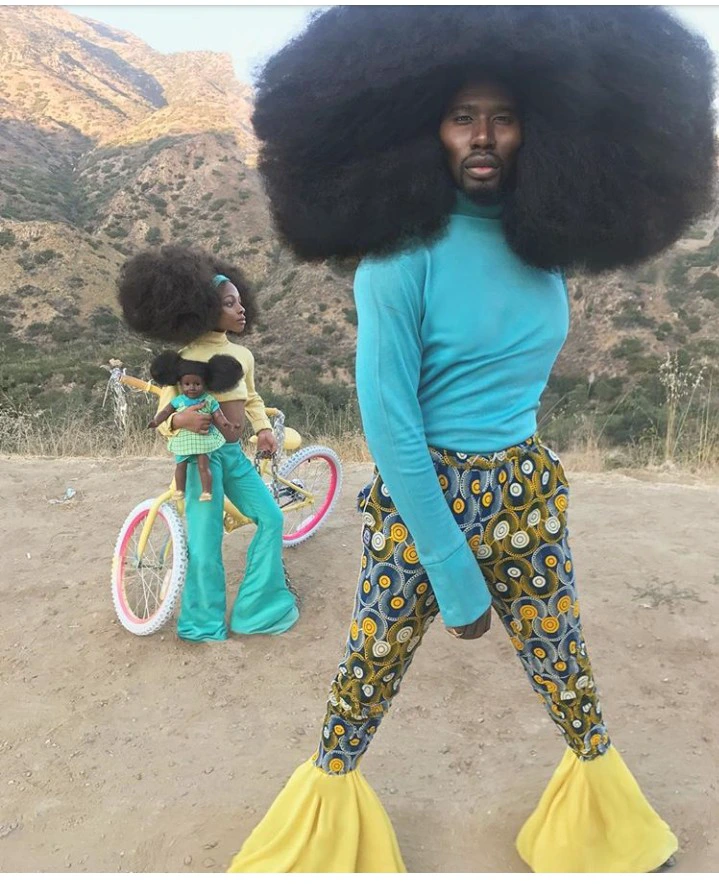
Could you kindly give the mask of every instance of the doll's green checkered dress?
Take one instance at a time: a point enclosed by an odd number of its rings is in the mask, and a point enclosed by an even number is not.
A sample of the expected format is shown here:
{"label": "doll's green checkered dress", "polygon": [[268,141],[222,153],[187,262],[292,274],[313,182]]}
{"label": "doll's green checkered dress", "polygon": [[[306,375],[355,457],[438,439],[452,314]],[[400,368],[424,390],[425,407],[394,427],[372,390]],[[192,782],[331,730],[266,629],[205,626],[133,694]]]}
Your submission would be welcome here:
{"label": "doll's green checkered dress", "polygon": [[[186,429],[180,429],[177,434],[169,439],[168,448],[176,457],[176,461],[180,462],[191,458],[199,454],[208,454],[220,448],[226,441],[224,437],[215,425],[211,424],[207,435],[196,433]],[[171,403],[177,413],[182,411],[203,401],[203,407],[199,409],[198,413],[214,414],[220,407],[216,399],[207,393],[194,399],[181,394],[174,398]]]}

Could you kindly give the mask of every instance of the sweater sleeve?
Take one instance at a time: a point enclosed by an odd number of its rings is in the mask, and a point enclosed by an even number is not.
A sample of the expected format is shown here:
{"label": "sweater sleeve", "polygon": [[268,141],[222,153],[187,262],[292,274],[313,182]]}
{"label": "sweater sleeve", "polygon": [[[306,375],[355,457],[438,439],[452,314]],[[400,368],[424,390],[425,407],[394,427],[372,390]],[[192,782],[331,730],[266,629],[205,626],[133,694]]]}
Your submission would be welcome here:
{"label": "sweater sleeve", "polygon": [[[164,409],[168,404],[173,403],[178,394],[175,386],[161,387],[161,391],[157,409],[157,413]],[[168,439],[176,435],[180,431],[172,429],[172,419],[174,415],[172,415],[157,427],[157,431],[164,437]]]}
{"label": "sweater sleeve", "polygon": [[479,565],[442,492],[427,444],[418,396],[422,350],[421,334],[422,308],[422,290],[410,268],[398,256],[387,260],[363,262],[355,276],[355,299],[358,316],[356,379],[363,425],[369,448],[383,481],[414,541],[419,559],[426,571],[446,626],[460,626],[472,623],[489,608],[491,598]]}

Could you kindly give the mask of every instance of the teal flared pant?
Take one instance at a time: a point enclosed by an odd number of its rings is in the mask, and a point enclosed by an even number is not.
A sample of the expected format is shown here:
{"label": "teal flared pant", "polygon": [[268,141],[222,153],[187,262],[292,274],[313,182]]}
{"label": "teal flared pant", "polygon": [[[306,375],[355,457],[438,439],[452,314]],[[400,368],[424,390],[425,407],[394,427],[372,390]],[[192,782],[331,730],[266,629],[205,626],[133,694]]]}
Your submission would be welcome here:
{"label": "teal flared pant", "polygon": [[282,561],[283,516],[271,494],[238,443],[228,443],[209,455],[213,486],[211,502],[200,502],[201,487],[196,463],[189,462],[186,492],[186,516],[188,539],[188,568],[177,627],[179,637],[190,641],[219,641],[227,639],[225,571],[222,558],[223,523],[223,502],[225,494],[258,528],[248,549],[244,576],[231,612],[229,627],[232,632],[242,634],[279,634],[289,629],[299,617],[295,598],[287,588]]}

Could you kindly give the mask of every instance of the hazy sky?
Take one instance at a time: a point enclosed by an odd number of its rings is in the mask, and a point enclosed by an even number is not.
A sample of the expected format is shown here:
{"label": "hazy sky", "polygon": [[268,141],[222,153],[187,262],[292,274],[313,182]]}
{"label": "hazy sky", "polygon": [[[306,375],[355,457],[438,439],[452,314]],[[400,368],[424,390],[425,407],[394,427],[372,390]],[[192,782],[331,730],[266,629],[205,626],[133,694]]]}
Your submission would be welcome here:
{"label": "hazy sky", "polygon": [[157,50],[164,52],[188,50],[211,50],[229,52],[233,57],[236,74],[240,80],[250,83],[254,66],[262,62],[302,28],[310,12],[321,7],[306,6],[93,6],[64,6],[75,15],[94,19],[132,33]]}
{"label": "hazy sky", "polygon": [[[164,52],[188,50],[211,50],[228,52],[232,55],[237,76],[243,82],[251,82],[253,69],[287,41],[292,36],[301,30],[310,12],[321,7],[310,6],[94,6],[64,6],[75,15],[88,17],[131,32],[157,50]],[[672,6],[679,16],[707,37],[715,52],[719,53],[719,6]]]}

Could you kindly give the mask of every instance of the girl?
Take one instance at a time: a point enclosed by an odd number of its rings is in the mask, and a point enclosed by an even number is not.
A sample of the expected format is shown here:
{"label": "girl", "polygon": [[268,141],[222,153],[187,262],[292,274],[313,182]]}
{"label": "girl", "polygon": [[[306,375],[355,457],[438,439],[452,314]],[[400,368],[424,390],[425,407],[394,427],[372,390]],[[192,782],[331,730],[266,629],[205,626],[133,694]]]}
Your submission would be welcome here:
{"label": "girl", "polygon": [[[201,485],[196,464],[189,464],[187,478],[188,569],[177,628],[179,638],[197,642],[220,641],[227,639],[225,572],[222,559],[223,501],[225,495],[258,526],[248,551],[245,573],[229,618],[229,630],[236,634],[278,634],[289,630],[299,617],[296,601],[286,584],[282,560],[283,517],[271,494],[238,444],[246,417],[257,436],[257,451],[273,454],[277,448],[263,401],[255,387],[253,354],[247,348],[229,340],[228,333],[240,335],[251,323],[255,303],[243,274],[236,268],[203,251],[171,245],[141,253],[124,263],[119,282],[118,297],[127,325],[136,332],[159,341],[184,345],[180,351],[184,359],[206,362],[218,354],[234,357],[242,366],[243,376],[231,390],[216,395],[225,417],[235,428],[224,433],[227,442],[209,455],[212,490],[211,501],[200,503]],[[212,415],[201,413],[202,403],[174,413],[158,429],[167,439],[183,430],[208,435]],[[159,401],[160,412],[178,393],[177,387],[165,387]]]}

